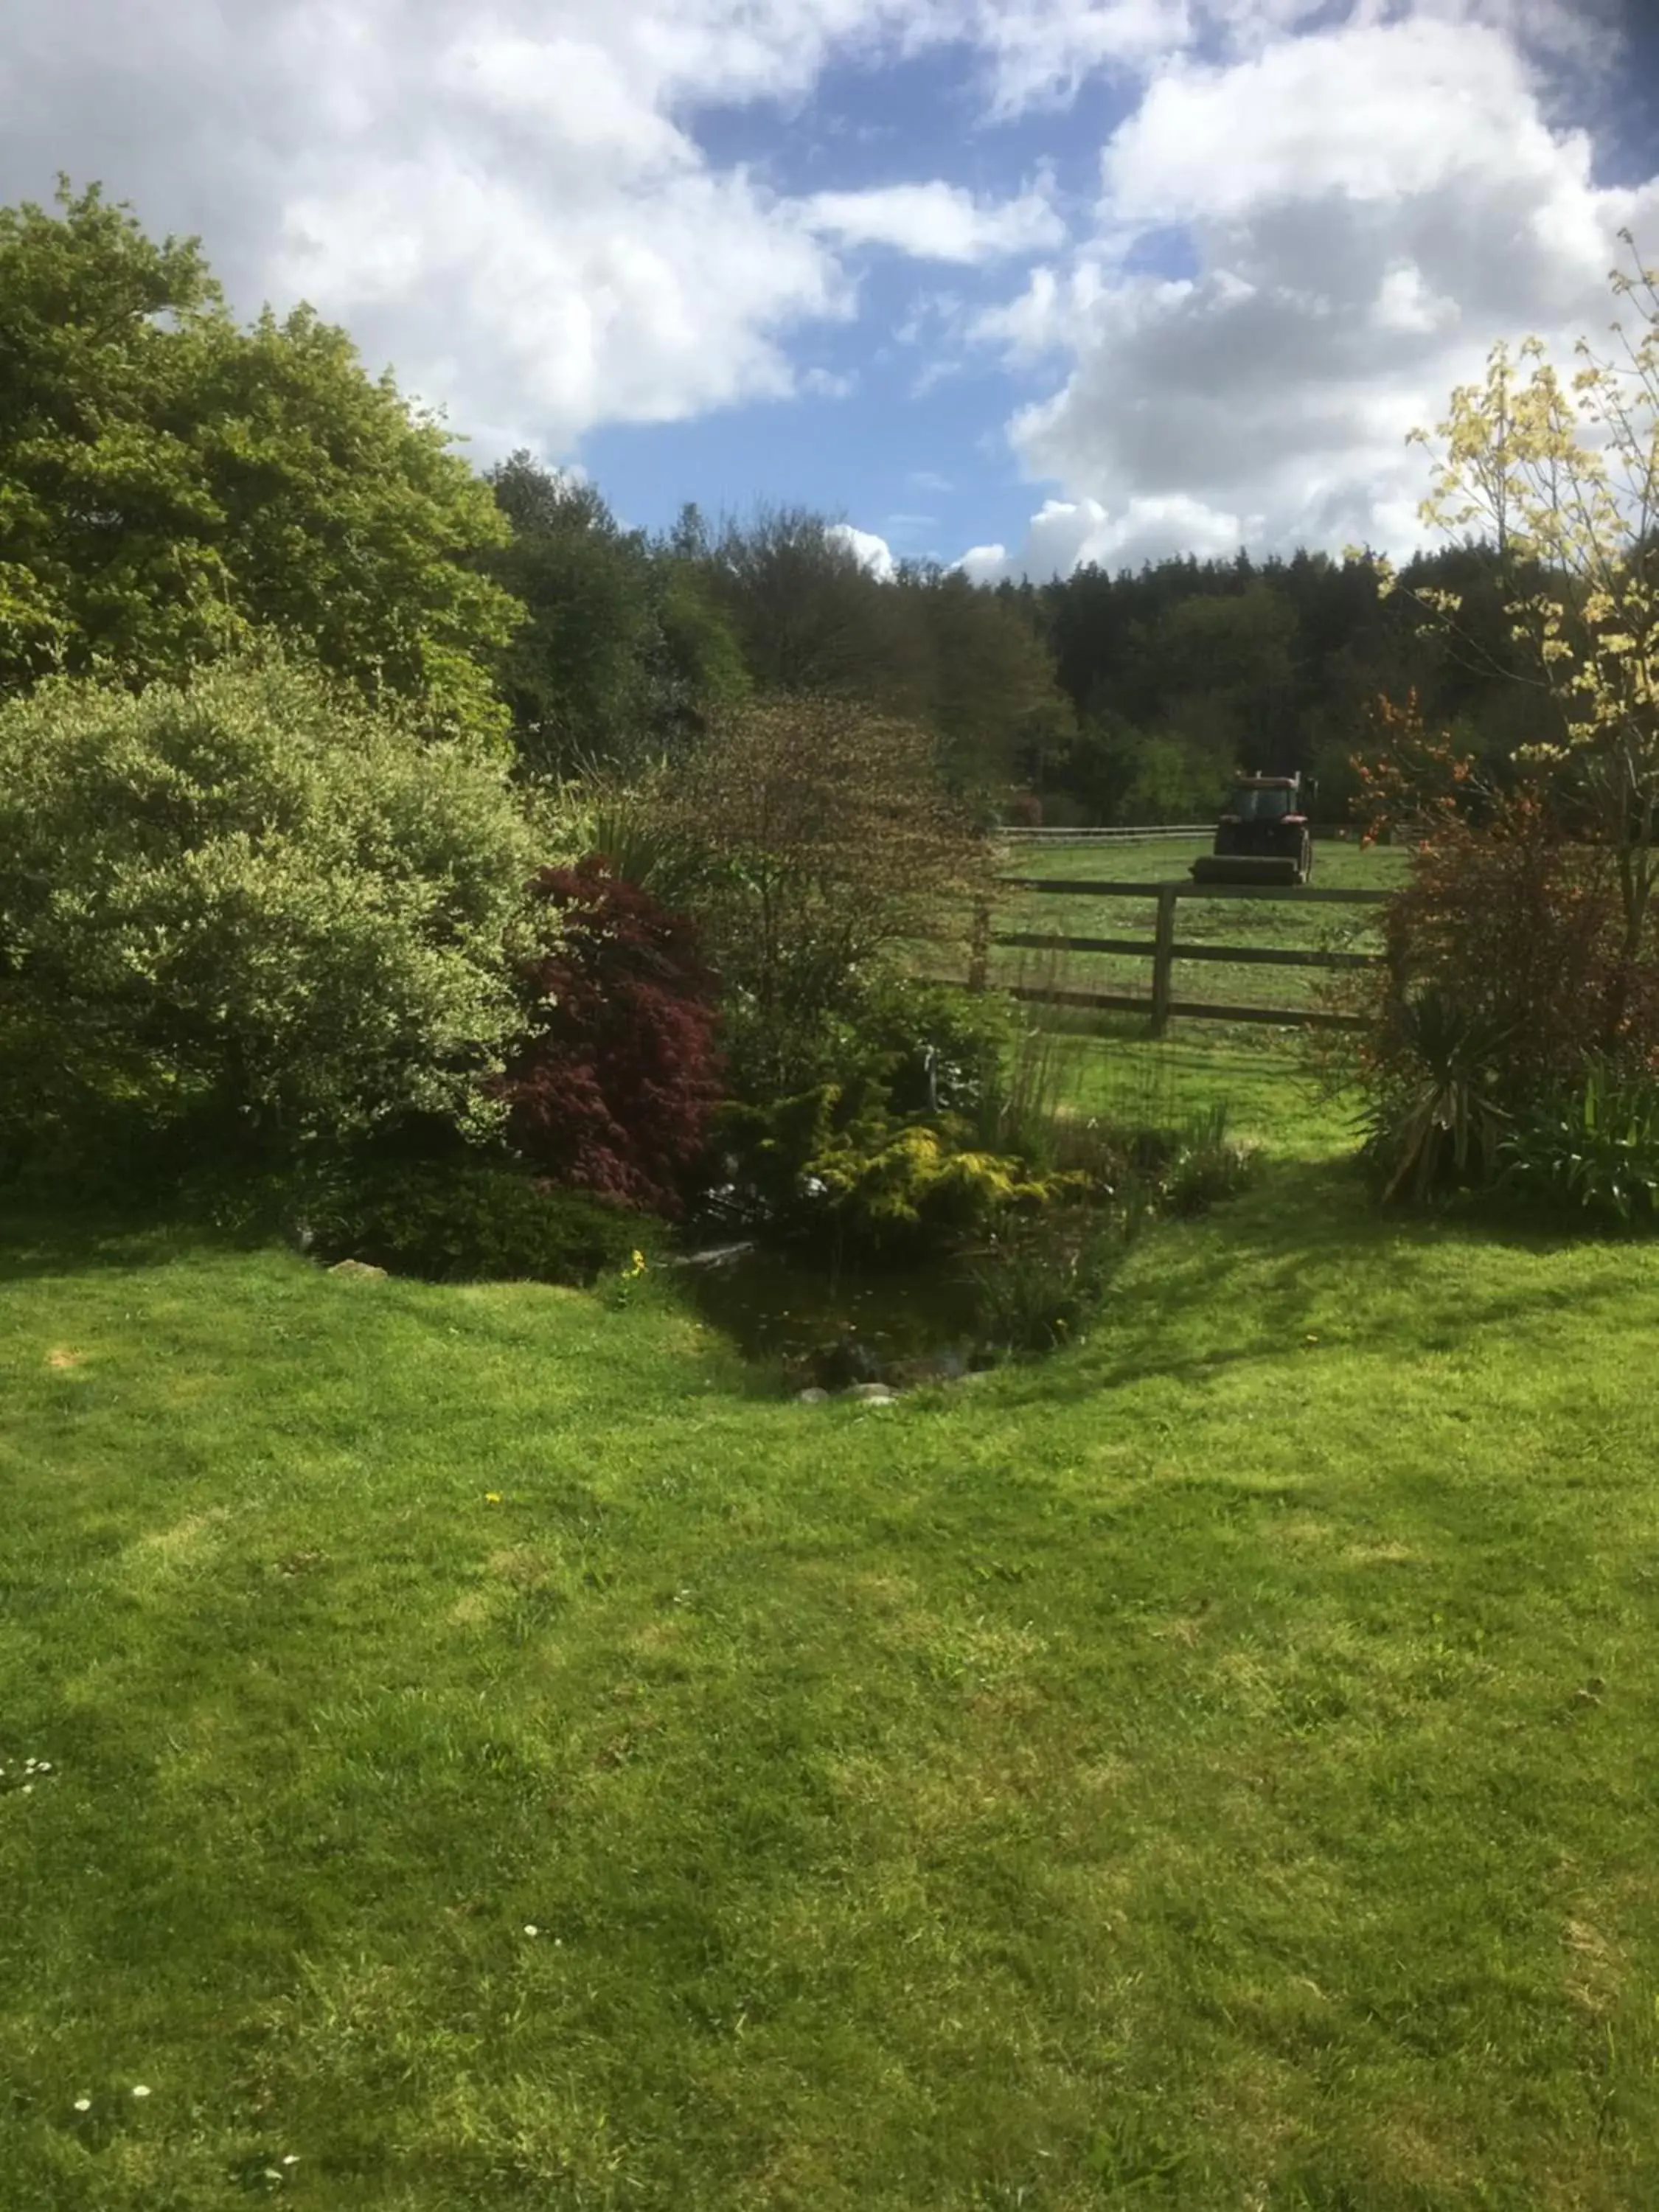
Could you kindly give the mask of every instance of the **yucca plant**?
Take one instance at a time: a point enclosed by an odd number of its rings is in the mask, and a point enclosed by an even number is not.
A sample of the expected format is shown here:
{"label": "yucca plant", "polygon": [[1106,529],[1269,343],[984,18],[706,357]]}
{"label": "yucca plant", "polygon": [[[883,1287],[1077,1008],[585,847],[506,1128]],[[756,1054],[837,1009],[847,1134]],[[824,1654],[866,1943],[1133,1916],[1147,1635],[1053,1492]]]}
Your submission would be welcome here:
{"label": "yucca plant", "polygon": [[1471,1019],[1448,995],[1431,985],[1395,1003],[1391,1018],[1395,1034],[1389,1041],[1393,1079],[1368,1112],[1366,1153],[1382,1167],[1384,1204],[1408,1198],[1419,1203],[1449,1175],[1460,1181],[1479,1180],[1490,1174],[1511,1116],[1497,1101],[1497,1071],[1506,1032],[1500,1025]]}

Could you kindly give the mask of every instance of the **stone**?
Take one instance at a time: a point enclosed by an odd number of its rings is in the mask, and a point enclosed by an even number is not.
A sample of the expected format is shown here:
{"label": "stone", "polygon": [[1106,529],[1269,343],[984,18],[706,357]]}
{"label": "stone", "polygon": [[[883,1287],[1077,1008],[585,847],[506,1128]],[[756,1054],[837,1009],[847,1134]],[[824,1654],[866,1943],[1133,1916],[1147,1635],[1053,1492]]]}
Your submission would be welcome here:
{"label": "stone", "polygon": [[844,1395],[851,1400],[871,1403],[889,1403],[893,1401],[897,1394],[885,1383],[872,1382],[854,1384]]}
{"label": "stone", "polygon": [[386,1279],[387,1271],[382,1267],[352,1258],[347,1258],[333,1265],[327,1270],[331,1274],[367,1279]]}
{"label": "stone", "polygon": [[796,1393],[797,1402],[806,1404],[828,1403],[830,1393],[822,1388],[809,1387]]}

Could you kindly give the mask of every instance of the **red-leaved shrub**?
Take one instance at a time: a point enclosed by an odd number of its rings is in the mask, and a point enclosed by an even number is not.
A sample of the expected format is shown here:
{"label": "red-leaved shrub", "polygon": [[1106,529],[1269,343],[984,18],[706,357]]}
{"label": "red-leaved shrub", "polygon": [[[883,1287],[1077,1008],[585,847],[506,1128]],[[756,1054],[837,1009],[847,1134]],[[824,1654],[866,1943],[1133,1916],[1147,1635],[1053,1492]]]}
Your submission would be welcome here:
{"label": "red-leaved shrub", "polygon": [[1623,918],[1613,855],[1570,842],[1534,793],[1510,794],[1488,823],[1477,827],[1454,817],[1438,823],[1413,855],[1410,879],[1385,909],[1384,938],[1396,990],[1433,986],[1472,1032],[1482,1034],[1508,1102],[1552,1081],[1571,1079],[1598,1054],[1647,1060],[1659,1047],[1659,983],[1650,961],[1626,957]]}
{"label": "red-leaved shrub", "polygon": [[703,1149],[709,1116],[722,1093],[714,980],[699,953],[694,926],[641,889],[617,878],[603,859],[589,858],[571,869],[544,869],[538,880],[541,893],[563,911],[565,935],[557,952],[534,969],[531,981],[551,1002],[538,1033],[507,1070],[501,1086],[509,1108],[508,1134],[523,1155],[558,1183],[672,1218],[682,1210],[684,1172]]}
{"label": "red-leaved shrub", "polygon": [[1382,918],[1385,963],[1364,979],[1331,986],[1329,1003],[1361,1018],[1355,1030],[1325,1040],[1318,1056],[1365,1097],[1369,1158],[1382,1170],[1384,1195],[1424,1197],[1446,1182],[1479,1183],[1497,1175],[1510,1134],[1552,1097],[1581,1096],[1594,1071],[1640,1082],[1659,1072],[1659,963],[1653,957],[1653,921],[1632,948],[1616,852],[1584,840],[1585,823],[1559,791],[1537,779],[1487,787],[1449,740],[1424,728],[1413,698],[1401,709],[1381,701],[1376,719],[1390,748],[1375,760],[1354,762],[1369,834],[1409,825],[1417,838],[1407,882],[1388,901]]}

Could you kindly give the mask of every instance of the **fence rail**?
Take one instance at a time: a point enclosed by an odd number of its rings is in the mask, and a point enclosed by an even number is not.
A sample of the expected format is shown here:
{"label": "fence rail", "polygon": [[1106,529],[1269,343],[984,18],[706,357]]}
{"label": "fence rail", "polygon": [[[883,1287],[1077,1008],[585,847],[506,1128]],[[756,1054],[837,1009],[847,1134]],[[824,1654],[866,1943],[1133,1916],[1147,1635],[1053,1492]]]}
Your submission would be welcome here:
{"label": "fence rail", "polygon": [[1162,1036],[1171,1018],[1343,1027],[1358,1026],[1359,1018],[1321,1009],[1261,1007],[1176,999],[1173,993],[1173,969],[1177,961],[1328,969],[1365,969],[1383,964],[1382,954],[1305,947],[1199,944],[1176,939],[1176,903],[1184,897],[1355,906],[1383,905],[1393,895],[1385,890],[1202,884],[1176,881],[1156,883],[1015,877],[1003,878],[1006,887],[1039,895],[1155,900],[1158,905],[1152,938],[1082,937],[1060,933],[993,930],[988,902],[976,910],[968,980],[971,988],[988,988],[988,957],[992,946],[1148,958],[1152,964],[1151,995],[1012,986],[1008,994],[1024,1001],[1149,1013],[1153,1036]]}

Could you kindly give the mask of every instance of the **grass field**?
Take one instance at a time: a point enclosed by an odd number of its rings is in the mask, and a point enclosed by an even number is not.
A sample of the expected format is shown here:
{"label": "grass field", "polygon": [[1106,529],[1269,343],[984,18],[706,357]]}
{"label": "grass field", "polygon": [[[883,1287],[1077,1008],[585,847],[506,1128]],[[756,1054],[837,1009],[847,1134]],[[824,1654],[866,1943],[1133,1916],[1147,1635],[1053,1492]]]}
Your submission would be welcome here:
{"label": "grass field", "polygon": [[1340,1159],[1340,1121],[1282,1078],[1267,1042],[1092,1039],[1079,1071],[1099,1097],[1227,1095],[1276,1164],[1243,1200],[1143,1242],[1090,1340],[1059,1359],[882,1408],[776,1402],[656,1289],[623,1304],[529,1285],[452,1289],[333,1279],[290,1254],[12,1218],[0,1255],[0,2204],[25,2212],[217,2212],[260,2193],[328,2212],[641,2207],[685,2212],[1053,2212],[1160,2204],[1214,2212],[1634,2212],[1659,2203],[1658,1404],[1651,1383],[1659,1251],[1376,1216]]}
{"label": "grass field", "polygon": [[[1376,909],[1276,900],[1241,900],[1183,898],[1177,909],[1177,942],[1355,951],[1375,951],[1378,945]],[[1189,879],[1192,859],[1211,848],[1209,839],[1109,845],[1068,844],[1060,839],[1011,846],[1005,872],[1010,875],[1144,883]],[[1078,897],[1011,890],[995,915],[995,928],[1024,933],[1143,939],[1151,944],[1155,909],[1151,899]],[[997,948],[988,971],[992,981],[1151,997],[1151,959],[1127,955],[1052,954],[1027,948]],[[1327,970],[1219,962],[1176,963],[1175,995],[1206,1003],[1298,1009],[1329,977]],[[1318,888],[1388,889],[1404,879],[1405,853],[1332,840],[1318,843],[1313,883]]]}

